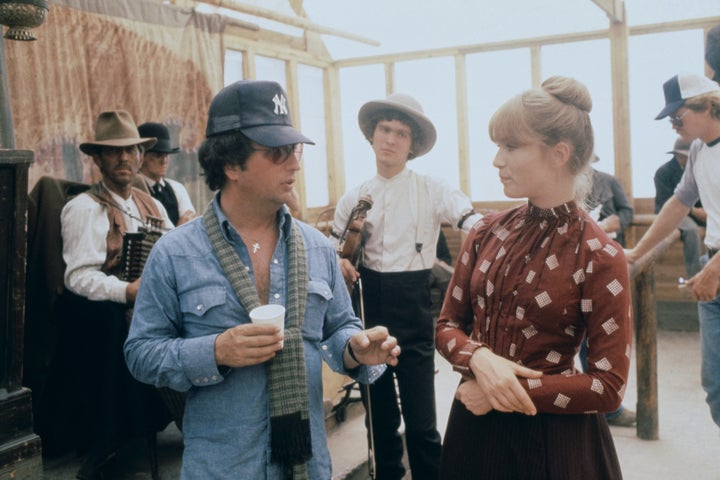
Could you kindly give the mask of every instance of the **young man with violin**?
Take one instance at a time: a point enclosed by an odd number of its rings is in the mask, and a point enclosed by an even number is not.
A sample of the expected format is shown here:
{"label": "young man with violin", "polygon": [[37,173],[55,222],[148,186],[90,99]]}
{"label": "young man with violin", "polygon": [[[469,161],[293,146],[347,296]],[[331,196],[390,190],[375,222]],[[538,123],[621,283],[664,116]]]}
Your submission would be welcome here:
{"label": "young man with violin", "polygon": [[[414,480],[437,479],[441,445],[436,425],[434,378],[434,327],[431,312],[430,273],[436,257],[436,247],[442,222],[467,231],[482,217],[474,212],[470,200],[460,191],[437,179],[416,173],[407,167],[407,161],[430,152],[436,140],[436,129],[415,99],[405,94],[393,94],[386,99],[367,102],[358,110],[359,127],[374,151],[377,175],[346,193],[339,201],[335,211],[333,234],[342,244],[346,239],[342,238],[361,199],[372,202],[364,221],[365,238],[359,266],[342,257],[341,266],[346,282],[351,285],[361,278],[366,326],[385,325],[397,339],[403,351],[402,360],[370,387],[369,416],[372,420],[369,429],[374,452],[377,479],[401,479],[404,475],[402,439],[399,430],[401,421],[397,395],[400,399],[410,466]],[[398,382],[399,394],[394,387]]]}
{"label": "young man with violin", "polygon": [[[198,155],[208,187],[218,192],[202,216],[165,235],[155,244],[144,270],[125,353],[131,373],[142,382],[188,392],[183,426],[184,448],[181,479],[331,479],[331,461],[326,441],[322,394],[322,360],[334,370],[363,382],[372,381],[384,371],[384,364],[396,365],[400,349],[384,327],[362,330],[359,319],[354,315],[332,243],[318,230],[293,218],[288,210],[305,145],[313,142],[292,127],[286,94],[278,83],[266,81],[239,81],[224,88],[211,101],[206,136]],[[286,307],[285,328],[250,322],[250,310],[267,303]]]}

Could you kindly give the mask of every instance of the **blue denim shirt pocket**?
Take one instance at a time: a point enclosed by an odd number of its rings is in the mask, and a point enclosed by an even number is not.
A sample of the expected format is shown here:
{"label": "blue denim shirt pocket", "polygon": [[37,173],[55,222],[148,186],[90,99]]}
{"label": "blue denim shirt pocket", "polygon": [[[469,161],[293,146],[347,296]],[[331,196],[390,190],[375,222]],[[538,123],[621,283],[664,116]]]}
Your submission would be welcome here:
{"label": "blue denim shirt pocket", "polygon": [[332,290],[325,281],[310,280],[308,283],[307,294],[307,303],[305,317],[302,330],[304,338],[314,341],[321,341],[323,337],[323,327],[325,314],[328,308],[328,303],[333,297]]}
{"label": "blue denim shirt pocket", "polygon": [[227,321],[237,316],[223,315],[222,312],[226,310],[227,296],[227,292],[225,288],[221,286],[209,286],[191,290],[179,295],[179,300],[180,308],[183,314],[185,329],[194,332],[193,336],[215,332],[219,330],[221,331],[232,326],[237,325],[237,321]]}

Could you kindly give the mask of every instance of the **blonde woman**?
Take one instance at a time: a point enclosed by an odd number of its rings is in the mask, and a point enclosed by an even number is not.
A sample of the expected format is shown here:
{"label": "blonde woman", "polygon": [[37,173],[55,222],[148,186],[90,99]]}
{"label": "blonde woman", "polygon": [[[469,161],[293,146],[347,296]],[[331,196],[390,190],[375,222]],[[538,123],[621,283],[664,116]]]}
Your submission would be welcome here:
{"label": "blonde woman", "polygon": [[[628,270],[622,249],[605,234],[580,205],[590,189],[594,141],[590,118],[591,100],[586,87],[572,78],[550,77],[537,89],[529,90],[509,100],[492,116],[488,133],[499,149],[493,162],[508,198],[528,198],[528,204],[482,218],[472,229],[461,250],[436,329],[436,348],[463,376],[452,407],[442,448],[441,479],[617,479],[622,477],[614,446],[603,412],[612,412],[620,406],[626,385],[630,359],[632,326]],[[584,336],[588,338],[588,371],[584,373],[575,368],[575,358]]]}

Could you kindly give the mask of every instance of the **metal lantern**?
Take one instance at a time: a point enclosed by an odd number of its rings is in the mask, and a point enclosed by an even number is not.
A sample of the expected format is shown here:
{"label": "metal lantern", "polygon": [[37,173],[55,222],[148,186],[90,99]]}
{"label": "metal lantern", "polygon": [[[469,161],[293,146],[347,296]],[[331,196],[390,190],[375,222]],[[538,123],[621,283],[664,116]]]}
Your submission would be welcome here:
{"label": "metal lantern", "polygon": [[40,26],[43,23],[48,12],[48,0],[0,0],[0,24],[10,27],[5,34],[4,38],[15,40],[28,41],[37,40],[36,36],[30,29]]}

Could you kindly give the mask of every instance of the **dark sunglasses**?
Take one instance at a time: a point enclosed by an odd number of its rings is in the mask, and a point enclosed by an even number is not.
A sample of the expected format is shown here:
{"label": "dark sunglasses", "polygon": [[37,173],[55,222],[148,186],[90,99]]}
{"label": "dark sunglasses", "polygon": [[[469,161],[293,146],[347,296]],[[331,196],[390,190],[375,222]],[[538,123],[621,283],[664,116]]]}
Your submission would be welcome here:
{"label": "dark sunglasses", "polygon": [[251,151],[267,152],[270,156],[271,160],[276,164],[282,164],[289,158],[291,154],[294,154],[298,162],[302,160],[303,152],[303,144],[300,143],[292,145],[287,145],[276,147],[265,147],[259,148],[250,146]]}
{"label": "dark sunglasses", "polygon": [[672,125],[679,128],[683,126],[683,122],[682,119],[692,110],[687,110],[682,114],[678,116],[672,115],[671,114],[668,118]]}

